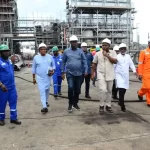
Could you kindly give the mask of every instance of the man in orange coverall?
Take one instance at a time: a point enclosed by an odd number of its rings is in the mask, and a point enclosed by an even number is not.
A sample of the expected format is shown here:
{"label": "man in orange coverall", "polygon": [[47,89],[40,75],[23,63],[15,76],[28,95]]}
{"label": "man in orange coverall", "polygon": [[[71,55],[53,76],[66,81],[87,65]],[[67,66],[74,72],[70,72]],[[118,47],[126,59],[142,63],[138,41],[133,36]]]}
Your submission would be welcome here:
{"label": "man in orange coverall", "polygon": [[142,80],[142,86],[140,90],[138,92],[138,97],[140,101],[143,101],[143,97],[146,93],[146,96],[147,106],[150,107],[150,38],[148,41],[148,48],[145,48],[147,49],[141,51],[140,53],[138,67],[138,71],[139,79]]}

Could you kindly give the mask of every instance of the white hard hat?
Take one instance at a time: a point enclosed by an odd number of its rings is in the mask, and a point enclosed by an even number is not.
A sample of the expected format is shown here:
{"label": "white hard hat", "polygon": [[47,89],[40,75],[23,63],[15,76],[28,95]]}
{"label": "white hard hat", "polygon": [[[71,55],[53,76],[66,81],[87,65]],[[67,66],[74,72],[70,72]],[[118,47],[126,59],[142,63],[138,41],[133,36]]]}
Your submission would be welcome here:
{"label": "white hard hat", "polygon": [[97,44],[95,47],[99,47],[101,46]]}
{"label": "white hard hat", "polygon": [[118,51],[119,50],[119,46],[117,45],[115,45],[113,49],[114,51]]}
{"label": "white hard hat", "polygon": [[87,43],[83,42],[81,45],[81,47],[87,47]]}
{"label": "white hard hat", "polygon": [[148,39],[148,42],[150,42],[150,39]]}
{"label": "white hard hat", "polygon": [[121,43],[119,46],[119,50],[121,48],[127,48],[126,44],[125,43]]}
{"label": "white hard hat", "polygon": [[69,41],[71,42],[72,41],[78,41],[78,40],[77,36],[73,35],[71,36]]}
{"label": "white hard hat", "polygon": [[107,38],[103,40],[102,43],[106,43],[111,44],[111,41]]}
{"label": "white hard hat", "polygon": [[47,47],[46,44],[42,43],[39,45],[39,48],[44,47],[46,48]]}

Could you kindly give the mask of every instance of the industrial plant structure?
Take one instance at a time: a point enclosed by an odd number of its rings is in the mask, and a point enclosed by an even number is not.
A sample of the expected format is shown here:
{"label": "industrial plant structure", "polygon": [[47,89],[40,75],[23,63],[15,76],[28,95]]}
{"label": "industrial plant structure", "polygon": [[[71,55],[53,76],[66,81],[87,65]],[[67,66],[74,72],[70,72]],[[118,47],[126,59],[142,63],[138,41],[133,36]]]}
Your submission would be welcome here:
{"label": "industrial plant structure", "polygon": [[0,0],[0,42],[6,42],[10,44],[10,45],[12,44],[13,32],[17,26],[18,14],[17,8],[17,4],[16,0]]}
{"label": "industrial plant structure", "polygon": [[80,42],[87,42],[89,46],[90,46],[101,43],[102,39],[107,38],[111,39],[113,45],[118,44],[122,42],[125,42],[129,47],[130,48],[133,38],[133,32],[132,34],[134,15],[135,11],[132,5],[131,0],[67,0],[66,4],[67,14],[67,21],[69,24],[68,36],[72,35],[74,34],[78,36]]}

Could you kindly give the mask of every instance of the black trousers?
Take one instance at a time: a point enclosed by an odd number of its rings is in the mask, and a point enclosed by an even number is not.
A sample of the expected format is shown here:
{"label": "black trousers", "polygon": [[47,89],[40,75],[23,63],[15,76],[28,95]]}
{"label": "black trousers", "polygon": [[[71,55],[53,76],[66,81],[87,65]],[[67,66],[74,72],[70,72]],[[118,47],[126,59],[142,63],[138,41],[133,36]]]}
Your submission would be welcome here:
{"label": "black trousers", "polygon": [[112,97],[116,98],[117,97],[118,89],[117,87],[116,89],[116,81],[114,79],[113,81],[112,93]]}
{"label": "black trousers", "polygon": [[85,77],[86,76],[82,75],[81,82],[81,87],[85,79],[85,95],[89,95],[90,82],[91,74],[89,74]]}
{"label": "black trousers", "polygon": [[119,88],[119,98],[120,106],[122,107],[126,106],[124,104],[124,98],[126,91],[127,90],[123,88]]}
{"label": "black trousers", "polygon": [[77,105],[79,101],[80,86],[81,84],[81,76],[74,76],[68,73],[65,75],[67,75],[68,89],[68,95],[69,101],[69,105]]}

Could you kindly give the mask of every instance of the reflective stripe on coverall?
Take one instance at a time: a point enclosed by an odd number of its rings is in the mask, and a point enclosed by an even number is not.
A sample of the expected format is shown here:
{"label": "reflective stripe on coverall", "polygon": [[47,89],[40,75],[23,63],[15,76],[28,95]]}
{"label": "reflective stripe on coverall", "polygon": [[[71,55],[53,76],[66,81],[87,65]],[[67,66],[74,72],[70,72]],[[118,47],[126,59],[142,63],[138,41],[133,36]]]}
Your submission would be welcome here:
{"label": "reflective stripe on coverall", "polygon": [[150,104],[150,49],[148,48],[146,49],[141,51],[140,53],[138,67],[138,74],[141,75],[142,75],[142,86],[140,90],[138,91],[138,95],[140,96],[144,96],[146,94],[147,105],[148,104]]}
{"label": "reflective stripe on coverall", "polygon": [[7,92],[3,92],[0,88],[0,120],[4,120],[5,118],[5,110],[7,102],[9,103],[10,109],[10,119],[12,120],[16,120],[17,118],[17,107],[16,109],[17,103],[17,94],[14,78],[14,69],[12,64],[11,61],[7,60],[3,60],[0,56],[0,81],[5,85],[8,90]]}
{"label": "reflective stripe on coverall", "polygon": [[55,64],[55,68],[56,66],[55,72],[53,76],[54,91],[55,96],[56,95],[61,92],[61,88],[62,78],[61,68],[62,62],[62,58],[59,54],[59,56],[53,56],[53,57]]}

